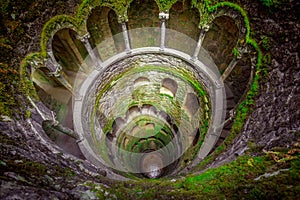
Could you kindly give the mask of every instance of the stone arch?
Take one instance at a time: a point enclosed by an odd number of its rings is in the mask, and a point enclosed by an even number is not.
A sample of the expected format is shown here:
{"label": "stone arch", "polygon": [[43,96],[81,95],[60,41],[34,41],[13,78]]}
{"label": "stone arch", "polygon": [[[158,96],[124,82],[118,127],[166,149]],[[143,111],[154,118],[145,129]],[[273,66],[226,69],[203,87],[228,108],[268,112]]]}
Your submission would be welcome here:
{"label": "stone arch", "polygon": [[134,0],[130,5],[130,6],[128,10],[128,24],[129,30],[132,29],[147,27],[159,27],[159,9],[155,1],[156,0]]}
{"label": "stone arch", "polygon": [[128,7],[132,1],[133,0],[129,0],[127,1],[125,6],[118,6],[118,2],[114,2],[108,3],[110,2],[105,2],[97,0],[92,1],[94,2],[87,1],[83,1],[83,2],[79,8],[77,13],[77,17],[80,18],[81,21],[86,22],[90,15],[90,10],[100,6],[107,7],[113,10],[116,14],[118,16],[122,18],[126,17]]}
{"label": "stone arch", "polygon": [[200,107],[200,104],[197,96],[193,93],[188,93],[185,98],[184,107],[187,112],[191,118],[192,117],[193,117],[197,112]]}
{"label": "stone arch", "polygon": [[172,79],[168,78],[164,78],[162,81],[162,84],[161,93],[164,91],[165,92],[172,95],[172,97],[175,97],[178,87],[178,84]]}
{"label": "stone arch", "polygon": [[112,9],[108,7],[104,6],[98,6],[93,8],[87,20],[87,29],[91,37],[90,36],[90,41],[92,48],[94,48],[101,43],[107,39],[112,37],[112,34],[108,18],[109,13]]}
{"label": "stone arch", "polygon": [[65,105],[69,102],[68,101],[71,97],[71,95],[69,91],[58,81],[53,77],[48,76],[49,72],[49,71],[46,67],[42,67],[33,71],[31,75],[31,79],[37,95],[40,100],[50,109],[56,112],[57,114],[61,110],[60,106]]}
{"label": "stone arch", "polygon": [[[108,19],[109,25],[113,40],[113,45],[117,53],[119,53],[125,50],[125,43],[123,38],[121,25],[119,21],[119,17],[117,13],[113,10],[110,10],[108,13]],[[100,51],[99,52],[101,55]]]}
{"label": "stone arch", "polygon": [[207,33],[206,34],[203,43],[203,48],[207,50],[217,66],[218,66],[220,72],[224,71],[234,57],[233,53],[232,52],[237,43],[239,36],[239,30],[235,22],[231,17],[225,16],[221,16],[216,18],[215,18],[212,23],[211,27]]}
{"label": "stone arch", "polygon": [[127,120],[133,116],[138,115],[140,113],[141,109],[137,106],[133,106],[129,108],[126,112],[126,120]]}
{"label": "stone arch", "polygon": [[80,28],[79,28],[77,19],[67,15],[59,15],[54,17],[45,24],[42,31],[41,36],[41,54],[43,57],[47,57],[47,51],[52,49],[52,39],[55,34],[60,30],[66,28],[72,29],[74,31],[78,33],[80,32]]}
{"label": "stone arch", "polygon": [[243,97],[248,90],[248,87],[252,84],[253,72],[250,54],[246,56],[242,57],[239,61],[237,65],[232,71],[229,75],[225,82],[230,88],[233,94],[234,101],[235,103],[239,103],[243,98]]}
{"label": "stone arch", "polygon": [[[194,8],[193,9],[190,1],[177,1],[177,2],[173,4],[169,11],[170,17],[168,21],[168,28],[175,30],[184,34],[188,36],[194,40],[197,41],[200,33],[200,30],[198,26],[200,21],[200,14],[198,9]],[[189,27],[187,28],[184,27]]]}
{"label": "stone arch", "polygon": [[112,125],[112,130],[113,130],[111,134],[112,134],[113,138],[114,136],[115,138],[116,134],[125,122],[121,117],[119,117],[115,119]]}
{"label": "stone arch", "polygon": [[62,67],[62,71],[69,77],[71,84],[73,84],[76,77],[76,73],[80,70],[86,70],[92,67],[93,63],[85,58],[89,55],[84,45],[81,41],[76,38],[77,33],[70,29],[61,29],[61,30],[57,32],[54,36],[52,41],[53,53],[55,59]]}
{"label": "stone arch", "polygon": [[171,8],[169,12],[170,15],[169,20],[167,20],[166,42],[166,46],[186,53],[192,55],[196,47],[198,39],[200,34],[200,30],[198,25],[200,21],[200,17],[199,11],[191,6],[190,2],[183,2],[179,1],[174,4]]}
{"label": "stone arch", "polygon": [[148,83],[151,81],[147,78],[142,76],[134,80],[134,86],[137,87]]}
{"label": "stone arch", "polygon": [[152,46],[159,46],[160,31],[159,8],[154,0],[134,0],[131,4],[128,10],[128,20],[127,24],[128,26],[131,44],[132,48],[136,48]]}

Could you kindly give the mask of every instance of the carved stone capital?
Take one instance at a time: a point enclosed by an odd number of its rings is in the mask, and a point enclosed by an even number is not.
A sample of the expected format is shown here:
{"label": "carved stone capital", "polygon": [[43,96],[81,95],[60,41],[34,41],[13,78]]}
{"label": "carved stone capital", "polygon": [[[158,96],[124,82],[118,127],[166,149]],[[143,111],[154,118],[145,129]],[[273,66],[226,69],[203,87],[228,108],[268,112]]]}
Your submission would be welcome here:
{"label": "carved stone capital", "polygon": [[84,43],[90,38],[90,34],[89,33],[85,33],[87,34],[81,36],[77,35],[76,36],[77,39]]}
{"label": "carved stone capital", "polygon": [[166,12],[160,12],[159,15],[159,19],[162,20],[168,20],[169,18],[169,12],[168,11]]}
{"label": "carved stone capital", "polygon": [[127,14],[123,14],[125,15],[119,15],[118,18],[118,23],[121,23],[119,24],[126,22],[124,23],[128,22],[128,18]]}

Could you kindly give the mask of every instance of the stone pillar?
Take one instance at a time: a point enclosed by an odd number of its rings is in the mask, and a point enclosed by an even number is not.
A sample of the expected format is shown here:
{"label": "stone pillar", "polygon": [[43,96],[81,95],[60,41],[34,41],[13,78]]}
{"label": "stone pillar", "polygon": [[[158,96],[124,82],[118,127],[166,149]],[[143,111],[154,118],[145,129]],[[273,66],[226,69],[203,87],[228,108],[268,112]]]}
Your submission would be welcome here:
{"label": "stone pillar", "polygon": [[225,70],[221,76],[221,80],[224,81],[225,81],[225,80],[229,75],[235,67],[239,60],[238,58],[234,57],[231,62],[230,62],[228,66]]}
{"label": "stone pillar", "polygon": [[57,62],[52,51],[48,51],[47,53],[49,57],[50,65],[47,65],[48,70],[49,68],[50,74],[51,75],[57,76],[62,69],[62,68],[58,62],[57,64]]}
{"label": "stone pillar", "polygon": [[128,53],[132,52],[131,51],[131,47],[130,43],[129,36],[127,29],[126,22],[124,21],[121,22],[122,27],[122,31],[125,44],[125,51]]}
{"label": "stone pillar", "polygon": [[249,51],[247,45],[243,44],[238,44],[238,46],[234,48],[233,52],[234,51],[235,51],[234,56],[235,56],[232,60],[228,66],[225,70],[221,77],[222,80],[224,81],[229,75],[235,67],[238,62],[242,57],[243,54],[248,53],[249,53]]}
{"label": "stone pillar", "polygon": [[69,82],[66,76],[63,72],[60,72],[59,76],[56,76],[57,80],[68,90],[70,91],[72,95],[74,95],[73,88],[73,87]]}
{"label": "stone pillar", "polygon": [[83,43],[87,50],[95,66],[95,68],[99,68],[101,67],[101,63],[102,63],[100,59],[93,50],[89,41],[90,36],[88,33],[82,36],[83,37],[78,37],[78,38],[82,43],[83,41]]}
{"label": "stone pillar", "polygon": [[161,26],[160,39],[160,50],[163,51],[165,47],[165,43],[166,29],[166,20],[170,19],[169,18],[169,14],[168,11],[166,12],[160,12],[159,14],[159,18],[161,22]]}
{"label": "stone pillar", "polygon": [[79,137],[74,131],[66,127],[65,127],[57,121],[55,120],[46,120],[44,121],[43,122],[43,128],[46,133],[49,137],[54,139],[54,140],[60,135],[64,134],[75,139],[78,139]]}
{"label": "stone pillar", "polygon": [[192,60],[197,60],[198,58],[199,53],[201,49],[202,45],[205,35],[205,34],[209,29],[209,27],[205,27],[201,29],[200,32],[199,38],[197,44],[197,45],[194,51],[192,58]]}
{"label": "stone pillar", "polygon": [[50,76],[54,76],[61,84],[73,94],[73,88],[72,86],[66,78],[64,73],[61,71],[62,69],[61,65],[57,62],[54,56],[52,51],[47,52],[47,53],[49,56],[48,62],[51,64],[46,65],[50,72],[49,74]]}

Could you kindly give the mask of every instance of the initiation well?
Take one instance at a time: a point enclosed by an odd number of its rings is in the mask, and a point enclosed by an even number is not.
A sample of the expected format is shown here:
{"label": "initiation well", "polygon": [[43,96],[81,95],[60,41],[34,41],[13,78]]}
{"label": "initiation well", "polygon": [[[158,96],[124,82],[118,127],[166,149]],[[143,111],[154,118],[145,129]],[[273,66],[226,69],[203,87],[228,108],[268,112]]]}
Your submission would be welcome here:
{"label": "initiation well", "polygon": [[[53,140],[62,148],[69,153],[86,159],[107,172],[107,177],[115,179],[125,179],[133,175],[140,177],[154,178],[185,173],[198,164],[210,153],[221,144],[231,130],[235,115],[235,111],[252,83],[255,70],[255,55],[251,53],[254,49],[245,43],[246,28],[241,14],[234,9],[222,8],[208,15],[205,20],[198,17],[198,11],[188,2],[178,2],[166,9],[162,9],[160,4],[154,1],[148,1],[149,5],[140,1],[132,1],[131,6],[118,10],[106,5],[96,4],[90,5],[90,14],[78,17],[83,23],[66,20],[57,24],[45,43],[47,58],[44,67],[35,67],[31,74],[31,78],[35,85],[38,94],[43,103],[55,113],[55,121],[76,135],[71,139],[65,135],[65,131],[58,130],[59,137]],[[184,23],[188,17],[188,23]]]}

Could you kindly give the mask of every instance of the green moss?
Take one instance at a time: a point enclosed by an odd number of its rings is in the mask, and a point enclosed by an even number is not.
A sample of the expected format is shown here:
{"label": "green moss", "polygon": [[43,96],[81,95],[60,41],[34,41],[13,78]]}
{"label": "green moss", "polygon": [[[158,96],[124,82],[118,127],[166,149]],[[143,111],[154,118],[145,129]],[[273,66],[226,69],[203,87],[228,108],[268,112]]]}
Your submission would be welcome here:
{"label": "green moss", "polygon": [[77,12],[77,18],[81,20],[78,21],[83,22],[89,15],[91,10],[89,6],[94,7],[101,5],[101,1],[95,0],[83,0],[83,1],[80,5]]}
{"label": "green moss", "polygon": [[7,165],[4,167],[6,171],[11,171],[16,172],[21,175],[24,176],[22,175],[30,174],[30,176],[37,176],[39,177],[45,175],[47,172],[47,167],[42,163],[29,161],[23,160],[19,161],[21,162],[16,162],[13,160],[7,160],[5,161]]}
{"label": "green moss", "polygon": [[12,116],[14,111],[12,110],[19,108],[17,100],[15,98],[19,91],[18,88],[19,77],[17,71],[11,68],[6,64],[2,63],[0,63],[0,115]]}
{"label": "green moss", "polygon": [[271,54],[270,53],[266,53],[265,55],[264,53],[263,59],[263,63],[266,65],[270,65],[271,63]]}
{"label": "green moss", "polygon": [[[20,89],[22,92],[23,93],[35,99],[39,99],[32,81],[31,80],[31,74],[27,73],[30,71],[35,68],[38,68],[42,66],[43,64],[42,57],[40,53],[34,53],[27,55],[22,61],[19,69],[20,81]],[[28,68],[32,68],[33,69],[28,69]]]}
{"label": "green moss", "polygon": [[269,8],[273,8],[274,7],[276,8],[280,6],[280,4],[284,3],[285,2],[287,1],[285,0],[260,0],[261,3],[265,6]]}
{"label": "green moss", "polygon": [[160,11],[169,11],[173,4],[174,4],[179,0],[155,0],[158,6]]}
{"label": "green moss", "polygon": [[267,51],[269,51],[271,47],[271,45],[270,40],[268,36],[261,36],[261,46]]}
{"label": "green moss", "polygon": [[124,21],[128,21],[127,11],[130,4],[133,0],[117,0],[119,1],[111,0],[104,0],[103,3],[104,7],[105,6],[111,7],[114,11],[115,9],[116,14],[118,15],[118,19],[119,23],[123,22]]}
{"label": "green moss", "polygon": [[72,29],[76,32],[80,34],[82,32],[79,26],[78,20],[77,19],[67,15],[59,15],[52,18],[44,25],[41,36],[41,54],[45,59],[47,56],[47,45],[48,41],[52,38],[57,31],[63,28],[68,28]]}
{"label": "green moss", "polygon": [[76,174],[73,170],[68,167],[66,167],[64,171],[65,178],[66,177],[72,177],[76,176]]}
{"label": "green moss", "polygon": [[240,53],[237,48],[234,48],[232,51],[233,54],[236,58],[241,56]]}
{"label": "green moss", "polygon": [[81,25],[85,25],[87,19],[91,12],[92,8],[94,8],[98,6],[106,6],[114,10],[118,17],[119,24],[120,23],[124,21],[128,21],[127,13],[128,7],[129,9],[130,3],[134,0],[117,0],[119,1],[111,0],[84,0],[80,6],[77,13],[77,16],[79,20],[79,24]]}
{"label": "green moss", "polygon": [[[282,198],[297,199],[298,192],[300,191],[299,185],[300,181],[300,158],[298,153],[298,159],[293,160],[283,163],[276,163],[269,155],[253,157],[247,155],[239,157],[237,160],[216,168],[212,168],[198,175],[191,175],[175,180],[171,180],[167,178],[152,180],[141,180],[124,182],[116,184],[106,192],[116,195],[117,199],[151,199],[155,198],[164,199],[168,198],[177,199],[255,199],[259,198],[268,199],[275,199]],[[263,176],[267,173],[272,174],[277,171],[279,174],[267,177]],[[288,169],[288,171],[278,171],[282,169]]]}

